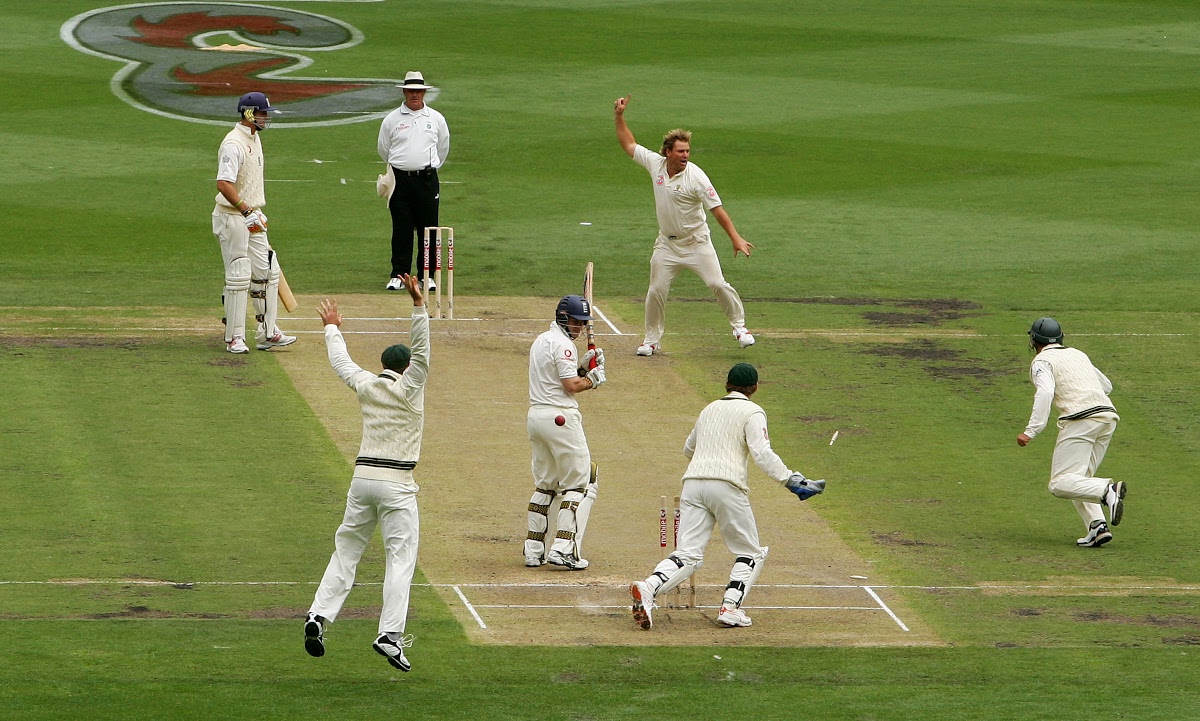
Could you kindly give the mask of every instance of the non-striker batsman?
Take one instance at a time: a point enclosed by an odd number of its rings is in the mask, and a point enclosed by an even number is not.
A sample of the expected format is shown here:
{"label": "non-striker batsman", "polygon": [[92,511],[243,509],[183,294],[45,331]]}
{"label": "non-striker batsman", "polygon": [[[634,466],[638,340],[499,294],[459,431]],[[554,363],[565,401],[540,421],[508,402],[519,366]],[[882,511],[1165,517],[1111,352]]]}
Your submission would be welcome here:
{"label": "non-striker batsman", "polygon": [[264,158],[260,135],[270,124],[272,114],[278,113],[262,92],[250,92],[240,97],[237,108],[239,121],[227,134],[219,147],[216,204],[212,214],[212,228],[220,244],[225,271],[224,302],[225,342],[230,353],[240,354],[250,352],[246,340],[246,318],[248,298],[252,298],[257,322],[256,346],[260,351],[293,344],[297,338],[283,334],[277,326],[280,267],[267,235],[267,218],[262,209],[266,203],[264,185]]}

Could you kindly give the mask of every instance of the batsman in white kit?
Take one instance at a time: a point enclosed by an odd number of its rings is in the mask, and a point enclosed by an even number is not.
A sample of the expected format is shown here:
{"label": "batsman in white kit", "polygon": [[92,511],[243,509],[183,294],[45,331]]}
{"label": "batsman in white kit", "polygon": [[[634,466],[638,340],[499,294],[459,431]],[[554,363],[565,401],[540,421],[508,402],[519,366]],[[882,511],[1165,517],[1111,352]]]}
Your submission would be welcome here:
{"label": "batsman in white kit", "polygon": [[220,245],[225,270],[224,303],[225,339],[229,353],[241,354],[250,352],[246,342],[247,299],[252,298],[257,322],[256,346],[260,351],[293,344],[297,338],[283,334],[277,326],[280,274],[278,259],[268,240],[267,219],[261,208],[266,204],[264,186],[264,159],[260,133],[270,125],[271,114],[279,112],[262,92],[250,92],[240,98],[238,104],[239,123],[225,136],[219,148],[216,205],[212,214],[212,227]]}
{"label": "batsman in white kit", "polygon": [[[1033,408],[1027,427],[1016,439],[1023,448],[1047,426],[1052,403],[1059,409],[1058,427],[1059,433],[1052,459],[1049,489],[1054,496],[1071,500],[1085,525],[1085,535],[1076,541],[1079,547],[1100,547],[1113,539],[1111,528],[1119,524],[1123,518],[1126,483],[1095,477],[1120,419],[1108,395],[1114,389],[1109,379],[1094,366],[1086,353],[1064,346],[1064,335],[1059,323],[1053,318],[1043,317],[1034,322],[1029,331],[1030,347],[1037,354],[1031,364],[1030,377],[1036,389]],[[1103,510],[1110,512],[1107,523]]]}
{"label": "batsman in white kit", "polygon": [[424,393],[430,365],[429,319],[417,277],[405,274],[400,277],[413,302],[410,336],[411,347],[398,344],[387,347],[380,356],[384,370],[376,375],[353,363],[340,330],[342,320],[335,301],[325,300],[319,305],[330,363],[341,380],[357,393],[363,420],[362,439],[347,497],[344,519],[335,535],[335,547],[304,623],[305,647],[310,656],[323,656],[325,628],[335,621],[354,583],[357,565],[377,525],[381,528],[386,556],[382,612],[373,649],[401,672],[412,669],[403,649],[411,647],[414,637],[404,635],[412,579],[418,558],[419,522],[414,470],[420,458],[424,413]]}
{"label": "batsman in white kit", "polygon": [[716,298],[732,329],[733,336],[743,349],[756,342],[745,326],[744,308],[739,294],[724,278],[707,223],[706,211],[710,212],[731,239],[735,258],[740,254],[750,255],[753,245],[740,236],[707,175],[690,160],[691,132],[679,129],[672,130],[664,137],[660,154],[638,145],[623,116],[631,97],[627,96],[614,101],[614,115],[617,138],[624,151],[648,171],[652,180],[659,230],[651,258],[651,276],[645,302],[645,336],[636,353],[640,356],[650,356],[660,351],[665,327],[665,305],[673,280],[682,270],[691,270],[701,278]]}
{"label": "batsman in white kit", "polygon": [[630,584],[633,619],[644,629],[651,629],[655,595],[674,589],[702,566],[704,551],[716,526],[720,528],[722,538],[735,559],[716,622],[725,627],[750,627],[751,621],[741,607],[761,572],[769,547],[759,545],[759,535],[749,500],[748,471],[751,458],[771,478],[780,482],[803,501],[824,491],[825,481],[808,479],[803,474],[788,469],[770,446],[765,411],[749,399],[758,390],[758,372],[751,364],[739,363],[729,370],[726,383],[727,395],[704,408],[682,449],[690,462],[684,475],[680,503],[679,541],[675,552],[659,563],[647,579]]}
{"label": "batsman in white kit", "polygon": [[[547,563],[573,570],[583,570],[589,566],[581,551],[588,518],[598,490],[597,466],[592,463],[576,394],[597,388],[606,381],[603,349],[588,350],[580,360],[575,342],[591,318],[591,306],[583,296],[569,295],[561,299],[555,311],[555,322],[531,344],[529,360],[529,410],[527,416],[527,430],[532,449],[531,467],[535,489],[528,506],[528,534],[524,546],[525,566],[537,567]],[[548,554],[546,547],[550,507],[559,494],[562,498],[557,517],[557,532]]]}

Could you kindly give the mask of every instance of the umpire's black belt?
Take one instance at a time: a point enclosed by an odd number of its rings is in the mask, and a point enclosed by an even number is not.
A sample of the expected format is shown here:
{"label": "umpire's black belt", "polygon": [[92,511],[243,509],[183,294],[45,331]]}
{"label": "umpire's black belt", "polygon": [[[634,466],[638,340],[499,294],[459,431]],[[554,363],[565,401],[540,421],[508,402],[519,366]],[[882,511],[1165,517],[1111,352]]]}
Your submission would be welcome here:
{"label": "umpire's black belt", "polygon": [[417,464],[417,461],[405,460],[396,460],[361,456],[356,458],[355,465],[390,469],[397,470],[413,470]]}
{"label": "umpire's black belt", "polygon": [[393,166],[393,171],[395,175],[416,176],[426,176],[436,174],[436,169],[431,166],[427,166],[424,168],[417,170],[402,170]]}

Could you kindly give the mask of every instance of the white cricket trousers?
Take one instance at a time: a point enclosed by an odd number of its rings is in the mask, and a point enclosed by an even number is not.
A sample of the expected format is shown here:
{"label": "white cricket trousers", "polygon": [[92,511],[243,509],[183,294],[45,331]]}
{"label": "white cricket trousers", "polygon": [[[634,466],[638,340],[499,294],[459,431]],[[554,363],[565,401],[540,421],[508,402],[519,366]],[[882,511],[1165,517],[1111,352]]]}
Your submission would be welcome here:
{"label": "white cricket trousers", "polygon": [[[226,293],[249,292],[251,283],[257,284],[265,297],[255,303],[256,315],[263,315],[266,320],[256,328],[256,336],[260,339],[274,335],[280,331],[276,325],[278,301],[278,259],[273,256],[267,233],[250,233],[241,215],[214,210],[212,214],[213,232],[219,242],[226,275]],[[243,312],[226,314],[226,341],[236,336],[246,338],[245,302],[239,305]],[[248,269],[242,259],[249,259]],[[243,276],[248,271],[249,277]]]}
{"label": "white cricket trousers", "polygon": [[1059,420],[1059,432],[1052,460],[1049,490],[1054,496],[1072,500],[1086,527],[1096,520],[1105,520],[1101,504],[1112,479],[1095,477],[1116,428],[1119,417],[1114,413],[1107,412],[1076,420]]}
{"label": "white cricket trousers", "polygon": [[655,243],[651,259],[651,277],[645,301],[645,343],[660,343],[665,330],[665,304],[673,281],[683,269],[691,270],[700,276],[716,298],[732,328],[737,329],[745,326],[744,307],[736,290],[725,281],[715,249],[707,235],[692,236],[697,242],[685,245],[672,242],[660,235]]}
{"label": "white cricket trousers", "polygon": [[412,579],[416,566],[419,532],[418,508],[415,489],[404,484],[353,477],[349,490],[344,518],[335,535],[335,548],[309,611],[327,619],[331,623],[335,621],[354,583],[356,567],[376,526],[380,527],[384,541],[386,561],[383,589],[383,607],[379,624],[379,633],[401,633],[405,629]]}
{"label": "white cricket trousers", "polygon": [[[714,528],[719,528],[725,545],[736,556],[750,557],[757,563],[765,555],[759,544],[759,537],[753,512],[750,505],[748,495],[728,482],[717,480],[686,480],[680,498],[680,525],[677,551],[673,554],[682,562],[699,568],[703,562],[704,549],[711,539]],[[749,567],[744,564],[735,564],[735,571],[745,570],[744,577],[730,579],[744,582],[749,579]],[[655,570],[673,571],[678,567],[668,559],[663,567]]]}
{"label": "white cricket trousers", "polygon": [[[549,505],[557,494],[562,494],[564,501],[581,502],[588,484],[591,471],[591,458],[583,428],[582,416],[578,409],[532,404],[527,415],[527,430],[532,449],[531,470],[536,490],[530,502],[531,506]],[[555,537],[552,549],[567,554],[574,554],[575,546],[573,540],[576,528],[575,508],[565,503],[560,506],[556,528],[571,537]],[[525,544],[525,555],[541,557],[545,551],[544,536],[548,529],[547,516],[531,510],[529,514],[529,530],[531,536],[542,535],[543,541],[530,537]],[[553,421],[558,414],[565,418],[564,426],[559,426]],[[565,494],[569,491],[573,494],[569,497]]]}

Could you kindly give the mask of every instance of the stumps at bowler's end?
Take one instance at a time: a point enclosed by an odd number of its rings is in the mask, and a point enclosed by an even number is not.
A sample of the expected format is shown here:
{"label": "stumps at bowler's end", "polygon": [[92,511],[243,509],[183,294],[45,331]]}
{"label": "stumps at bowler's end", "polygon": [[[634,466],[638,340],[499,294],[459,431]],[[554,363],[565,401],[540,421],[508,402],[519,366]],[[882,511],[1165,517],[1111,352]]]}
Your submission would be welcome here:
{"label": "stumps at bowler's end", "polygon": [[438,319],[443,318],[442,305],[442,273],[443,243],[446,247],[447,257],[447,319],[454,319],[454,228],[446,226],[425,227],[423,246],[424,254],[424,289],[427,299],[431,281],[435,283],[435,312],[430,315]]}

